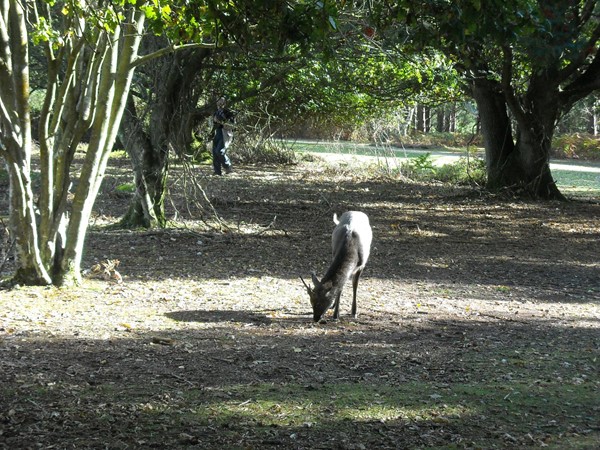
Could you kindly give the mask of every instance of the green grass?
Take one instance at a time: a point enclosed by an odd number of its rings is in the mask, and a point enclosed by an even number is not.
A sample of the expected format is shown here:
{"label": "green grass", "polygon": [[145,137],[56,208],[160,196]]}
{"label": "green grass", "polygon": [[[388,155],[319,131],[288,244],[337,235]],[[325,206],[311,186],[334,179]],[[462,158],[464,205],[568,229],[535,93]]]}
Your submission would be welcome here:
{"label": "green grass", "polygon": [[[364,375],[353,380],[330,380],[325,383],[311,381],[282,383],[260,382],[244,385],[224,385],[206,388],[172,389],[166,387],[162,395],[151,395],[153,388],[146,385],[115,386],[108,384],[93,386],[65,381],[30,386],[17,392],[9,388],[0,389],[2,395],[26,397],[32,405],[53,404],[63,398],[77,397],[82,403],[61,409],[61,417],[70,420],[81,420],[82,415],[100,425],[134,413],[138,427],[148,436],[161,433],[153,425],[176,423],[184,429],[216,430],[236,440],[248,435],[265,440],[274,432],[288,436],[300,432],[314,436],[349,435],[358,442],[368,444],[376,426],[393,436],[397,433],[406,434],[409,442],[430,431],[436,433],[443,429],[449,434],[439,436],[461,435],[468,439],[468,448],[519,448],[524,445],[540,448],[592,448],[600,442],[597,393],[599,387],[597,377],[580,375],[584,368],[595,364],[595,354],[587,351],[557,354],[544,354],[535,351],[500,349],[493,353],[467,355],[461,366],[470,370],[462,373],[469,378],[458,381],[456,373],[443,382],[414,379],[390,384],[378,377]],[[445,440],[444,446],[427,448],[465,448]]]}
{"label": "green grass", "polygon": [[123,183],[125,184],[118,185],[116,188],[117,191],[122,192],[131,193],[135,192],[136,188],[134,184],[132,183]]}
{"label": "green grass", "polygon": [[[550,383],[538,383],[533,380],[511,381],[503,383],[498,382],[442,385],[430,383],[411,382],[400,386],[388,386],[384,384],[352,383],[333,383],[315,386],[259,384],[248,386],[231,386],[211,399],[206,399],[206,391],[189,391],[186,403],[199,405],[190,411],[188,421],[224,426],[233,423],[245,425],[257,432],[284,427],[290,429],[313,428],[326,434],[348,427],[354,428],[369,423],[386,423],[390,426],[443,426],[453,429],[471,429],[481,436],[470,436],[475,444],[483,447],[501,445],[506,434],[520,438],[530,435],[533,440],[543,438],[547,445],[552,445],[553,439],[574,429],[589,430],[594,427],[594,409],[597,405],[592,384]],[[569,444],[584,446],[592,437],[590,431],[571,436]],[[493,424],[498,436],[491,435],[478,427],[487,422]],[[595,438],[600,437],[596,430]]]}
{"label": "green grass", "polygon": [[569,195],[581,195],[600,196],[600,172],[560,169],[553,169],[552,173],[556,181],[557,185],[562,192]]}
{"label": "green grass", "polygon": [[[294,151],[300,153],[306,152],[315,153],[326,153],[343,154],[360,156],[383,157],[410,158],[417,158],[423,155],[424,151],[420,150],[398,148],[398,147],[365,144],[345,143],[319,143],[295,142],[290,146]],[[452,152],[440,147],[441,148],[429,149],[424,153],[431,152],[447,154],[460,154],[460,152]]]}

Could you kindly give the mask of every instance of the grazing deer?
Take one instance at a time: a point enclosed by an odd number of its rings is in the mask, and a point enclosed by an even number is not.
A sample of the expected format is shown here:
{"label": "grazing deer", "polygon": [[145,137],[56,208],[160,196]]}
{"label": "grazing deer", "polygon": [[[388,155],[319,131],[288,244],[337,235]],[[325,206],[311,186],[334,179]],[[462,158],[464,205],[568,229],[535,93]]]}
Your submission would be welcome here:
{"label": "grazing deer", "polygon": [[356,297],[359,278],[368,260],[372,238],[372,232],[367,215],[357,211],[347,211],[338,219],[335,213],[332,219],[336,225],[332,234],[332,263],[320,282],[313,272],[312,277],[314,290],[301,278],[309,294],[313,312],[313,318],[315,322],[320,321],[324,313],[333,305],[334,309],[333,317],[336,321],[339,317],[339,303],[342,290],[347,280],[352,276],[353,290],[352,317],[357,317],[357,301]]}

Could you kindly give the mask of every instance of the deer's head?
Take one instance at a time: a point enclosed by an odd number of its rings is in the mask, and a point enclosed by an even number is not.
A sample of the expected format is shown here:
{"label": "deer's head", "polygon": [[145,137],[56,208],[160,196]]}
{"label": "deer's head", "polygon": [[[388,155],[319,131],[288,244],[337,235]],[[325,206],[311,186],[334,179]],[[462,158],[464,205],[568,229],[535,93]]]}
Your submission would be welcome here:
{"label": "deer's head", "polygon": [[312,275],[312,281],[315,288],[311,288],[301,276],[301,279],[308,292],[313,312],[313,318],[314,322],[319,322],[325,313],[332,305],[335,299],[332,290],[334,284],[330,281],[323,283],[319,281],[314,273]]}

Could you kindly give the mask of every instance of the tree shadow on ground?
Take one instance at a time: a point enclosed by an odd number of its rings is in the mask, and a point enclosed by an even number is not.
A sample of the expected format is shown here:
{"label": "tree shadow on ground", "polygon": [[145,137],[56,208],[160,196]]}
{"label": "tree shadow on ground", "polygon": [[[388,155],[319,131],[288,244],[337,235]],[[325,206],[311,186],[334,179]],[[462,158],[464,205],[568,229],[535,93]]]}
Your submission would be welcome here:
{"label": "tree shadow on ground", "polygon": [[268,276],[290,281],[313,271],[323,275],[330,260],[330,235],[333,228],[332,215],[350,209],[364,210],[370,217],[374,233],[373,250],[364,276],[384,280],[436,283],[449,290],[457,286],[505,286],[522,291],[520,297],[548,301],[596,301],[600,296],[597,271],[598,233],[591,220],[600,210],[598,205],[579,203],[532,203],[505,200],[483,195],[471,189],[403,183],[392,180],[362,181],[343,179],[306,181],[300,172],[275,172],[269,180],[256,176],[245,178],[244,170],[238,178],[214,181],[209,191],[221,216],[230,224],[230,228],[222,232],[174,229],[146,232],[93,230],[89,237],[86,264],[90,266],[103,254],[121,261],[122,273],[133,279],[166,279],[191,277],[202,280],[221,280]]}
{"label": "tree shadow on ground", "polygon": [[254,312],[175,311],[166,315],[176,322],[193,320],[207,328],[177,329],[166,332],[136,332],[106,340],[20,334],[5,337],[0,348],[0,396],[3,408],[0,414],[0,435],[7,448],[24,448],[28,446],[93,448],[97,447],[230,448],[408,448],[458,445],[483,448],[586,444],[600,438],[599,413],[594,395],[597,389],[598,334],[594,328],[563,327],[543,321],[521,322],[401,319],[400,325],[382,321],[380,315],[366,314],[360,320],[335,324],[297,326],[284,317],[267,323],[254,321]]}
{"label": "tree shadow on ground", "polygon": [[260,311],[245,311],[223,310],[194,310],[192,311],[178,311],[165,314],[169,318],[181,322],[219,323],[220,322],[235,322],[245,324],[260,324],[269,325],[272,321],[265,313],[273,312],[267,309],[262,315]]}

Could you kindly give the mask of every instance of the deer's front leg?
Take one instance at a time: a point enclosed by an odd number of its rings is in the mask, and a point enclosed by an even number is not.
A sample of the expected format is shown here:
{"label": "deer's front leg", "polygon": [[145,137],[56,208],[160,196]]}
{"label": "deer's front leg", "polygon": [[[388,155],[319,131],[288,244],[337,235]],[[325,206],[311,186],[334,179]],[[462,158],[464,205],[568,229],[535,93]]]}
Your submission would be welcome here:
{"label": "deer's front leg", "polygon": [[339,306],[340,302],[341,292],[340,292],[336,295],[336,299],[334,305],[333,319],[336,320],[340,319],[339,318]]}

